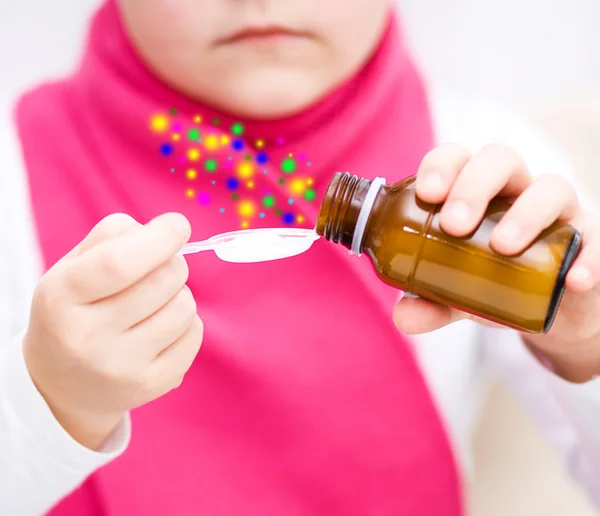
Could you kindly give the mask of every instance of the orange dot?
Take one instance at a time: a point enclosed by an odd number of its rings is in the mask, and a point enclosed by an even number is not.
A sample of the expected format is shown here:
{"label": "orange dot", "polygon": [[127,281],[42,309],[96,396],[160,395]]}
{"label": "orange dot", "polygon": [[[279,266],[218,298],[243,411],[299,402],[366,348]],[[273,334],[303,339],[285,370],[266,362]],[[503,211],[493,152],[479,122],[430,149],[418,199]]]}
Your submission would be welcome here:
{"label": "orange dot", "polygon": [[254,170],[252,164],[249,162],[241,162],[238,166],[238,174],[242,179],[246,179],[252,177]]}
{"label": "orange dot", "polygon": [[193,198],[195,195],[195,190],[191,189],[188,189],[186,192],[186,196],[189,198]]}
{"label": "orange dot", "polygon": [[180,135],[176,133],[172,135],[172,139],[175,141],[178,141],[180,139]]}
{"label": "orange dot", "polygon": [[251,217],[255,212],[255,207],[253,203],[249,201],[243,201],[239,204],[238,209],[238,213],[243,217]]}
{"label": "orange dot", "polygon": [[199,159],[200,157],[200,152],[196,149],[190,149],[187,154],[189,159],[192,161],[195,161]]}
{"label": "orange dot", "polygon": [[243,229],[247,229],[249,226],[249,225],[248,221],[242,221],[241,226]]}
{"label": "orange dot", "polygon": [[254,187],[254,182],[252,181],[248,181],[246,184],[249,189],[255,188]]}
{"label": "orange dot", "polygon": [[298,223],[303,223],[304,221],[304,217],[302,215],[298,215],[297,220]]}
{"label": "orange dot", "polygon": [[198,115],[194,117],[194,122],[197,123],[201,123],[202,121],[202,117]]}
{"label": "orange dot", "polygon": [[257,140],[256,145],[257,148],[261,148],[264,147],[264,141],[262,140]]}
{"label": "orange dot", "polygon": [[314,182],[313,179],[309,179],[311,178],[307,179],[306,184],[309,186],[311,186],[313,183]]}
{"label": "orange dot", "polygon": [[208,136],[207,136],[204,142],[205,146],[208,150],[215,150],[217,149],[219,145],[219,141],[216,135],[210,135]]}
{"label": "orange dot", "polygon": [[196,179],[197,175],[197,173],[195,169],[189,169],[186,174],[187,178],[191,180]]}
{"label": "orange dot", "polygon": [[150,125],[153,131],[161,133],[166,131],[169,126],[169,122],[168,118],[164,115],[156,115],[151,118]]}

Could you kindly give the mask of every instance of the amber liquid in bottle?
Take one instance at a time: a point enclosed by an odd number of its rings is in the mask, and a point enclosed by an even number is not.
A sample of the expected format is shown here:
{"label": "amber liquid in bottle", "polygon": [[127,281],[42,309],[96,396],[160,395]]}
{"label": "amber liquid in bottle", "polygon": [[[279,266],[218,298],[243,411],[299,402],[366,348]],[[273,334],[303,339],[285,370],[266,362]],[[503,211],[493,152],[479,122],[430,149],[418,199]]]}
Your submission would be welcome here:
{"label": "amber liquid in bottle", "polygon": [[369,256],[380,278],[390,285],[428,300],[447,305],[494,322],[526,332],[545,334],[551,327],[563,294],[565,277],[581,247],[581,236],[573,226],[555,223],[542,233],[530,247],[519,255],[509,257],[496,253],[489,245],[491,231],[511,205],[500,198],[491,202],[482,222],[472,234],[459,238],[448,235],[440,229],[439,213],[441,206],[425,203],[416,197],[414,176],[393,185],[386,185],[384,180],[368,180],[337,172],[331,180],[320,208],[316,230],[319,235],[332,242],[341,244],[359,256],[364,253]]}

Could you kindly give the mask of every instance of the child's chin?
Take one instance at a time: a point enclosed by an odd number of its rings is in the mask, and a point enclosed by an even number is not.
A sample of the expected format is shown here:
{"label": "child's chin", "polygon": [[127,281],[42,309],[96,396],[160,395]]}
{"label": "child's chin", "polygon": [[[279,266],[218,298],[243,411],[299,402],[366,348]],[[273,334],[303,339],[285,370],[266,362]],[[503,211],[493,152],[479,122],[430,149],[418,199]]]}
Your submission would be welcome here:
{"label": "child's chin", "polygon": [[[330,85],[321,82],[311,77],[303,77],[298,74],[280,74],[282,75],[268,79],[264,77],[251,80],[242,79],[228,88],[224,88],[214,101],[221,108],[240,117],[251,119],[277,119],[289,117],[304,111],[324,97],[330,89]],[[228,90],[228,95],[221,94]]]}

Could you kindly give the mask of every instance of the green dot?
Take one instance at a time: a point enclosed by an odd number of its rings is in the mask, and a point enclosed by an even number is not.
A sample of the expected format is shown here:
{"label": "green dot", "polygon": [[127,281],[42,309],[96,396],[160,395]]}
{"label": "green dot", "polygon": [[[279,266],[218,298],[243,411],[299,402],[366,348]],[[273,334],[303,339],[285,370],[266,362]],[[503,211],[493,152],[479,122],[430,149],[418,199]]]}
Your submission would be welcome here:
{"label": "green dot", "polygon": [[245,158],[247,161],[251,161],[252,160],[252,156],[250,155],[246,155]]}
{"label": "green dot", "polygon": [[265,196],[263,200],[263,205],[268,208],[270,208],[274,206],[275,204],[275,200],[274,196],[270,195],[266,196]]}
{"label": "green dot", "polygon": [[218,120],[217,118],[213,120],[213,124],[216,126],[218,126],[220,123],[219,118]]}
{"label": "green dot", "polygon": [[231,130],[232,134],[239,136],[243,134],[244,132],[244,128],[242,124],[238,122],[237,122],[232,125]]}
{"label": "green dot", "polygon": [[236,200],[238,199],[238,194],[233,194],[231,197],[231,199],[235,201]]}
{"label": "green dot", "polygon": [[188,131],[188,136],[189,140],[193,141],[197,141],[199,139],[200,135],[199,129],[193,128]]}
{"label": "green dot", "polygon": [[207,159],[205,162],[205,168],[208,172],[212,172],[216,171],[217,167],[217,163],[216,160],[212,159]]}
{"label": "green dot", "polygon": [[281,165],[281,170],[285,173],[289,173],[287,174],[294,172],[296,168],[296,161],[292,158],[289,158],[289,157],[282,160]]}
{"label": "green dot", "polygon": [[280,209],[276,209],[275,211],[275,215],[278,216],[282,215],[281,214],[281,210]]}
{"label": "green dot", "polygon": [[177,110],[175,108],[171,108],[170,110],[170,114],[174,116],[175,115],[177,114]]}
{"label": "green dot", "polygon": [[312,189],[308,189],[304,194],[305,199],[309,201],[311,201],[315,199],[316,197],[316,192]]}
{"label": "green dot", "polygon": [[284,184],[285,180],[284,178],[280,178],[278,182],[280,183],[278,184]]}

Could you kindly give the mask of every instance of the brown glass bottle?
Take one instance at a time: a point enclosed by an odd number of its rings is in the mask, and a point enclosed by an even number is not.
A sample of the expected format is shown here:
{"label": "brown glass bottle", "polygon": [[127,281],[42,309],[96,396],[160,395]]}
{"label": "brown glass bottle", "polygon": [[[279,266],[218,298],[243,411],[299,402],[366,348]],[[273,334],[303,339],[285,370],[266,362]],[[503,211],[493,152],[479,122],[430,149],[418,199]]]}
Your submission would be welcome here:
{"label": "brown glass bottle", "polygon": [[319,235],[332,242],[341,244],[359,256],[364,252],[369,256],[380,278],[388,284],[426,299],[456,308],[494,322],[529,333],[545,333],[550,329],[563,294],[565,277],[581,246],[581,236],[573,226],[557,223],[549,227],[524,253],[509,257],[494,252],[489,244],[491,231],[510,206],[505,200],[497,199],[491,202],[482,222],[471,235],[461,238],[449,236],[441,230],[439,222],[440,205],[426,204],[416,197],[414,176],[393,185],[386,185],[384,180],[368,180],[337,172],[331,180],[320,208],[316,230]]}

